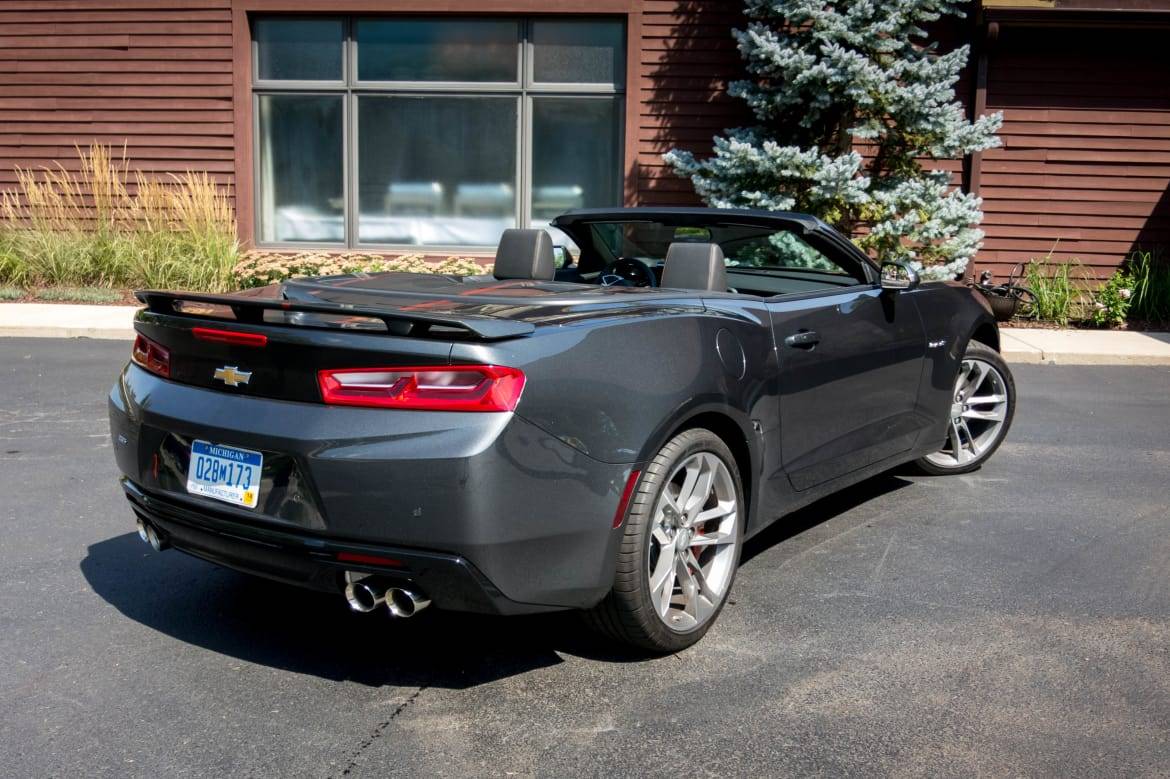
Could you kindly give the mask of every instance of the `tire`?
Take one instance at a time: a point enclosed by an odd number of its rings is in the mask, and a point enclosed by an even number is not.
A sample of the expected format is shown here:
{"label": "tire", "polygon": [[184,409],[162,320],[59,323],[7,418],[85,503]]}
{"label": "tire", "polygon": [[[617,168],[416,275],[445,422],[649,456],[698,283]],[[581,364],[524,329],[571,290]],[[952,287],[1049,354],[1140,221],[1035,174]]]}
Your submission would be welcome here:
{"label": "tire", "polygon": [[[914,464],[921,472],[931,475],[951,475],[967,473],[977,470],[991,457],[1003,442],[1012,424],[1016,405],[1016,391],[1013,377],[1006,363],[997,351],[981,343],[971,340],[965,353],[957,376],[947,439],[940,450],[917,460]],[[976,364],[989,369],[983,376],[975,380],[975,386],[969,386],[972,373],[966,369],[969,364]],[[1000,390],[1004,400],[1000,403],[971,403],[972,399],[1001,397]],[[963,424],[957,426],[954,422],[956,412]],[[1001,418],[993,421],[993,415]]]}
{"label": "tire", "polygon": [[[646,467],[638,483],[626,514],[613,588],[603,601],[586,613],[586,620],[596,629],[617,641],[657,653],[680,651],[698,642],[715,622],[727,600],[739,564],[746,512],[741,479],[735,459],[727,445],[710,430],[695,428],[681,433],[668,442]],[[687,482],[693,467],[698,469],[694,482]],[[709,480],[710,490],[700,497],[699,492]],[[663,583],[655,590],[653,578]],[[698,572],[686,560],[698,564]]]}

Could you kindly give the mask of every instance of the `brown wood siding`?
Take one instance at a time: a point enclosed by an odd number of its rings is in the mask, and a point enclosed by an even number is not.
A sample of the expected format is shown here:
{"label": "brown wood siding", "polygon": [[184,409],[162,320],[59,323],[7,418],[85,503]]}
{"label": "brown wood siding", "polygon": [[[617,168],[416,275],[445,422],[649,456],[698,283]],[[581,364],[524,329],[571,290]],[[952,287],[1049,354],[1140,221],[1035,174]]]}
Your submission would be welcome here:
{"label": "brown wood siding", "polygon": [[1003,147],[983,154],[981,183],[987,239],[977,264],[1005,277],[1013,264],[1052,253],[1057,261],[1077,260],[1099,278],[1105,278],[1135,248],[1170,244],[1170,68],[1164,53],[1167,30],[1013,27],[1005,21],[990,55],[987,97],[988,109],[1004,111]]}
{"label": "brown wood siding", "polygon": [[688,180],[679,178],[662,162],[662,155],[673,148],[688,149],[701,156],[710,154],[714,135],[748,121],[742,102],[729,97],[726,92],[728,82],[743,77],[743,66],[730,29],[746,27],[739,0],[719,0],[712,2],[665,0],[644,0],[642,11],[642,32],[637,90],[636,163],[637,188],[630,204],[653,205],[687,205],[699,203]]}
{"label": "brown wood siding", "polygon": [[[203,170],[239,186],[241,234],[251,235],[248,13],[326,10],[332,13],[419,12],[580,13],[584,6],[568,0],[450,0],[342,0],[328,5],[318,0],[3,0],[0,4],[0,190],[13,186],[16,167],[77,166],[75,147],[97,142],[122,147],[138,169],[161,174]],[[1094,25],[1068,28],[1014,26],[1006,18],[990,58],[987,109],[1005,111],[1004,148],[987,152],[980,163],[980,189],[985,201],[987,243],[977,263],[1005,275],[1012,264],[1054,251],[1058,259],[1076,258],[1103,277],[1135,247],[1170,244],[1170,60],[1163,55],[1167,30]],[[744,25],[740,0],[600,0],[587,11],[628,14],[630,34],[626,136],[626,203],[675,206],[697,202],[690,185],[665,167],[660,155],[677,146],[707,155],[714,135],[749,120],[741,103],[726,96],[727,82],[743,76],[743,67],[729,29]]]}
{"label": "brown wood siding", "polygon": [[225,184],[233,181],[235,172],[232,85],[232,33],[230,0],[4,0],[0,5],[0,189],[12,189],[17,170],[60,165],[72,171],[78,168],[77,148],[96,142],[125,150],[132,167],[152,175],[181,174],[189,170],[206,171]]}

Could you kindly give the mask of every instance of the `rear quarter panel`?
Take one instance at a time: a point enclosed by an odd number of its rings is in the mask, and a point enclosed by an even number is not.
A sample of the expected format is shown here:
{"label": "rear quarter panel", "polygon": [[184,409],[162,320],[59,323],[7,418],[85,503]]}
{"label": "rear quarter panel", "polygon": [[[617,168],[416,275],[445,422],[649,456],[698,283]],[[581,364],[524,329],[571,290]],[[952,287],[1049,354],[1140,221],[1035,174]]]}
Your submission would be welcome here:
{"label": "rear quarter panel", "polygon": [[767,311],[762,302],[719,299],[705,302],[697,298],[651,309],[632,317],[590,320],[586,323],[540,329],[531,337],[495,344],[456,344],[451,360],[486,361],[521,367],[528,378],[517,414],[588,456],[606,463],[641,464],[650,459],[675,431],[699,414],[716,413],[732,421],[740,434],[750,462],[749,473],[743,474],[745,483],[754,482],[765,456],[762,431],[777,428],[777,383],[776,356]]}

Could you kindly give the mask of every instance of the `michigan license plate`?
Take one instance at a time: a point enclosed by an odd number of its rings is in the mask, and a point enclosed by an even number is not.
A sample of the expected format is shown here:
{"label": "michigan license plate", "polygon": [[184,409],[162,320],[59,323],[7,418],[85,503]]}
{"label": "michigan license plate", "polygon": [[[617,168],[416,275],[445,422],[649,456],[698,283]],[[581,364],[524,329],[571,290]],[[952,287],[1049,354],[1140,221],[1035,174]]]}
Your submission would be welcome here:
{"label": "michigan license plate", "polygon": [[259,483],[262,469],[263,457],[259,452],[197,440],[192,443],[187,485],[187,492],[254,509],[258,503]]}

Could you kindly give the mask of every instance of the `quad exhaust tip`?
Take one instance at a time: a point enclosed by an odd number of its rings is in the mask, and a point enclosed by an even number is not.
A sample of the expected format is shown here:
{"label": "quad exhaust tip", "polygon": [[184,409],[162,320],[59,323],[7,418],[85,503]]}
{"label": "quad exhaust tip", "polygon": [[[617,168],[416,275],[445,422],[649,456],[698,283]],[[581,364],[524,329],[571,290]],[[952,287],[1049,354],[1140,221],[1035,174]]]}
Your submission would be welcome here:
{"label": "quad exhaust tip", "polygon": [[408,618],[431,606],[431,600],[422,594],[406,588],[389,587],[385,581],[376,576],[347,571],[345,575],[346,580],[345,597],[351,609],[355,612],[368,613],[385,604],[391,617]]}
{"label": "quad exhaust tip", "polygon": [[155,528],[140,517],[137,520],[137,532],[140,539],[148,544],[156,551],[162,551],[170,547],[170,545],[163,536],[161,536]]}
{"label": "quad exhaust tip", "polygon": [[354,611],[364,613],[371,612],[386,601],[386,589],[373,579],[364,579],[357,581],[350,581],[346,586],[345,595],[350,608]]}
{"label": "quad exhaust tip", "polygon": [[390,614],[395,617],[409,618],[431,605],[431,601],[422,594],[403,588],[393,588],[387,592],[386,601]]}

